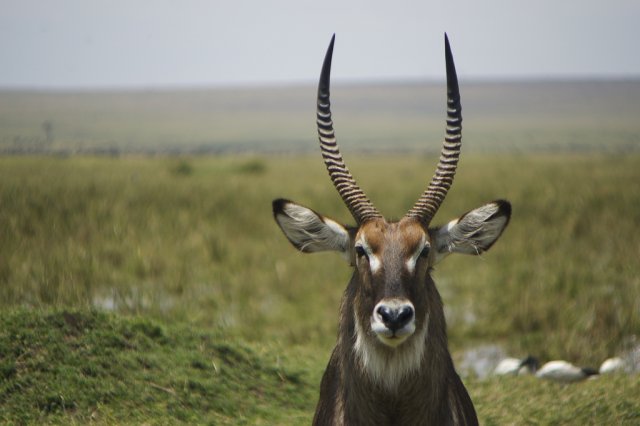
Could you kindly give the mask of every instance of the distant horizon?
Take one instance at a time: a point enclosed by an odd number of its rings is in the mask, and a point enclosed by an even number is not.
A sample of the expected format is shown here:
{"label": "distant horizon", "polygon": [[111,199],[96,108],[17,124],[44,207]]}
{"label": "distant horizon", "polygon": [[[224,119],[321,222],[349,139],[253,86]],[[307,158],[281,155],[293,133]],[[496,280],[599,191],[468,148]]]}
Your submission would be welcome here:
{"label": "distant horizon", "polygon": [[[171,84],[148,86],[141,85],[105,86],[101,85],[89,86],[0,86],[0,92],[31,93],[87,93],[130,92],[134,93],[141,92],[206,91],[213,90],[218,91],[288,89],[313,87],[317,86],[317,81],[303,80],[299,81],[283,81],[253,82],[233,84],[213,84],[209,83],[197,84]],[[524,84],[547,83],[552,84],[573,83],[640,82],[640,74],[636,75],[613,75],[605,76],[601,75],[559,76],[528,76],[483,77],[467,78],[459,75],[460,85],[497,84]],[[363,87],[427,85],[442,85],[445,81],[445,77],[441,79],[437,78],[370,79],[335,79],[330,83],[335,87]]]}
{"label": "distant horizon", "polygon": [[[315,149],[315,84],[252,88],[220,88],[39,91],[0,91],[0,154],[74,154],[119,155],[128,153],[167,154],[284,153],[305,152]],[[466,140],[474,141],[467,145],[466,152],[602,152],[617,153],[640,152],[640,80],[600,80],[588,81],[462,82],[461,90]],[[332,102],[340,143],[348,152],[429,152],[438,150],[439,146],[424,143],[441,139],[445,123],[445,82],[404,81],[399,84],[339,84],[332,90]]]}

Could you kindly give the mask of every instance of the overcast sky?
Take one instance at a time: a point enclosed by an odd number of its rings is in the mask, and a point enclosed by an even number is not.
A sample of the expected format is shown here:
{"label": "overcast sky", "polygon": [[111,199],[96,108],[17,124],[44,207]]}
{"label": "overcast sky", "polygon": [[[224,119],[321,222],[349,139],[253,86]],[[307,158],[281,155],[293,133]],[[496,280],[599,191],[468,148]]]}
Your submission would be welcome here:
{"label": "overcast sky", "polygon": [[530,78],[640,77],[640,0],[540,0],[523,2],[510,0],[417,0],[413,1],[345,0],[232,0],[222,1],[108,0],[0,0],[0,88],[180,87],[304,83],[316,81],[326,46],[335,31],[334,79],[346,81],[372,81],[440,79],[444,76],[443,33],[448,32],[460,76],[469,79]]}

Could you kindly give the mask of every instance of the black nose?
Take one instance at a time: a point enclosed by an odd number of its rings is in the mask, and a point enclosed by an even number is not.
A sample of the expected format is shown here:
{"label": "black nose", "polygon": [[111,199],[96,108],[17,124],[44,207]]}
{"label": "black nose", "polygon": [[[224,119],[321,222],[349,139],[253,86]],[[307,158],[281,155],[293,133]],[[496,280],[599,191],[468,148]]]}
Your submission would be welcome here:
{"label": "black nose", "polygon": [[386,327],[393,331],[400,329],[412,320],[414,315],[414,309],[408,304],[397,306],[383,305],[378,306],[377,313]]}

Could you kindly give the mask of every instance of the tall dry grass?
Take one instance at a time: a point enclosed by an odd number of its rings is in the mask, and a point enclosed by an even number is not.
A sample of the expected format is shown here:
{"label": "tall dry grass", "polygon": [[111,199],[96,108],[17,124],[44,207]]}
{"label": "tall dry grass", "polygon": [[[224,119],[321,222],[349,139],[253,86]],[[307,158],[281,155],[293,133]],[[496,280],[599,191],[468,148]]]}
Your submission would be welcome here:
{"label": "tall dry grass", "polygon": [[[271,218],[270,201],[277,197],[288,197],[346,223],[351,219],[334,190],[319,159],[315,157],[126,158],[121,159],[0,157],[0,303],[4,306],[93,306],[125,313],[141,313],[167,321],[187,320],[209,327],[221,328],[251,340],[296,344],[328,351],[334,340],[339,300],[350,275],[349,267],[334,254],[302,255],[290,247]],[[452,346],[458,349],[480,342],[497,342],[517,353],[533,353],[544,359],[559,357],[591,365],[623,349],[640,330],[640,235],[637,229],[640,219],[640,156],[506,156],[464,156],[455,184],[435,221],[441,223],[494,198],[507,198],[513,203],[513,219],[503,237],[490,252],[480,258],[452,256],[436,269],[435,278],[446,302]],[[348,159],[357,180],[385,215],[401,217],[425,187],[436,160],[412,156],[370,157]]]}

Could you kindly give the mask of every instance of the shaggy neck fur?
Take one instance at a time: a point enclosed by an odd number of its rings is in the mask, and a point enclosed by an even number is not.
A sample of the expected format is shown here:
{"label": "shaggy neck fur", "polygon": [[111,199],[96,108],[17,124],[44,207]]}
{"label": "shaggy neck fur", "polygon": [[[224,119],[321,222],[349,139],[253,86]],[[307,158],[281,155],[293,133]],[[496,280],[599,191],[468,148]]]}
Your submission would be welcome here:
{"label": "shaggy neck fur", "polygon": [[386,347],[381,343],[374,340],[369,323],[363,326],[356,315],[354,315],[355,335],[354,352],[363,372],[368,375],[372,382],[391,392],[397,391],[398,385],[408,375],[414,374],[422,367],[428,332],[429,315],[427,312],[422,328],[397,348]]}
{"label": "shaggy neck fur", "polygon": [[358,279],[355,273],[341,302],[338,340],[322,380],[319,399],[313,425],[349,425],[353,424],[382,425],[400,424],[405,425],[455,425],[459,424],[478,425],[472,402],[454,369],[447,346],[446,327],[441,299],[431,278],[427,275],[424,284],[427,290],[427,308],[421,311],[415,333],[396,348],[385,347],[370,330],[370,321],[355,314]]}

